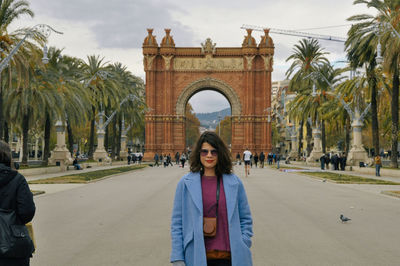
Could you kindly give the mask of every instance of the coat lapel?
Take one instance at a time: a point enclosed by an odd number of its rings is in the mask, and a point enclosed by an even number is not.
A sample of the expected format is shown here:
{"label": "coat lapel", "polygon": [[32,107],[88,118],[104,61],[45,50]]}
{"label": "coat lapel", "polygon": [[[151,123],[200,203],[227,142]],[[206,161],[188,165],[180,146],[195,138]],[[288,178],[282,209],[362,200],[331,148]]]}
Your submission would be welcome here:
{"label": "coat lapel", "polygon": [[224,173],[223,177],[224,189],[226,200],[227,207],[228,219],[229,220],[232,218],[235,208],[237,200],[237,195],[239,182],[238,184],[237,180],[231,175],[225,175]]}
{"label": "coat lapel", "polygon": [[201,186],[201,182],[200,173],[191,173],[186,177],[185,182],[186,186],[190,194],[195,205],[198,209],[201,215],[203,215],[202,193]]}

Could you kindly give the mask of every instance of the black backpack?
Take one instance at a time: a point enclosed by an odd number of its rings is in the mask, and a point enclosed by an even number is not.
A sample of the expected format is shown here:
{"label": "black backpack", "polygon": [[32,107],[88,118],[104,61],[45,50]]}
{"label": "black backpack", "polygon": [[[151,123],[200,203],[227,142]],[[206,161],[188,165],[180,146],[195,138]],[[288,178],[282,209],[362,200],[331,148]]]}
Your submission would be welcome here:
{"label": "black backpack", "polygon": [[32,239],[29,235],[27,227],[24,225],[18,224],[16,215],[15,211],[11,210],[0,209],[0,258],[26,258],[31,256],[35,249]]}

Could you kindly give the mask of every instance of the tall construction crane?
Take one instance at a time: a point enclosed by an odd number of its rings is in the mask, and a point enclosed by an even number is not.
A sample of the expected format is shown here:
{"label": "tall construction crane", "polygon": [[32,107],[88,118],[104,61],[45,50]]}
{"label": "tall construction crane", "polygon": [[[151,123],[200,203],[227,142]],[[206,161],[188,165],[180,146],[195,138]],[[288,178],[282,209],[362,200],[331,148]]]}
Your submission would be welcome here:
{"label": "tall construction crane", "polygon": [[[270,28],[269,27],[270,33],[274,33],[278,34],[295,36],[302,37],[319,39],[324,40],[340,42],[344,43],[346,40],[345,38],[333,36],[317,34],[308,33],[304,32],[300,32],[291,30],[286,30]],[[264,31],[265,27],[255,26],[253,25],[243,24],[241,28],[242,29],[251,29],[257,31]]]}

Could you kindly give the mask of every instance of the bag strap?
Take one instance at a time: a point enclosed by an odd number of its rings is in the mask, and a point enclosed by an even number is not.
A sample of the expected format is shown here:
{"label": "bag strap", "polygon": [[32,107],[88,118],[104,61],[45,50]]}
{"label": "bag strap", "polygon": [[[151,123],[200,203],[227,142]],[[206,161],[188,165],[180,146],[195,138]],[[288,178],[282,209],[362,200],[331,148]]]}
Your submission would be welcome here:
{"label": "bag strap", "polygon": [[220,189],[220,176],[218,176],[217,180],[217,184],[216,199],[216,218],[218,215],[218,207],[219,203]]}

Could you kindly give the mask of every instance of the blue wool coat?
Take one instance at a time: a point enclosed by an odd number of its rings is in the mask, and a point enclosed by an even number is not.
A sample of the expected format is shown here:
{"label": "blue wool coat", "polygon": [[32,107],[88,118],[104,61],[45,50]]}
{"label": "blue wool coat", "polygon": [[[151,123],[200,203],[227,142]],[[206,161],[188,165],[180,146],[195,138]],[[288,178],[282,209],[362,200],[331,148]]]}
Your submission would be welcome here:
{"label": "blue wool coat", "polygon": [[[186,266],[207,266],[206,255],[203,232],[203,211],[201,181],[200,173],[189,173],[180,180],[177,186],[173,208],[171,228],[172,250],[170,258],[171,262],[182,260],[186,262]],[[253,234],[252,227],[252,219],[244,187],[240,179],[234,174],[227,175],[223,174],[223,184],[226,200],[229,229],[229,234],[232,266],[252,266],[252,256],[250,251],[251,243],[251,238]]]}

